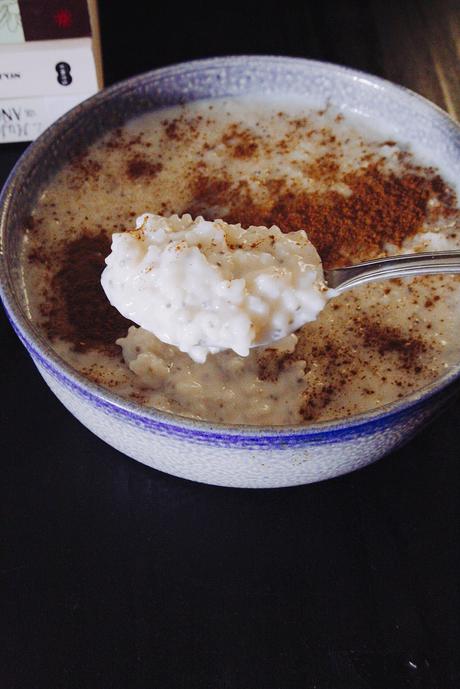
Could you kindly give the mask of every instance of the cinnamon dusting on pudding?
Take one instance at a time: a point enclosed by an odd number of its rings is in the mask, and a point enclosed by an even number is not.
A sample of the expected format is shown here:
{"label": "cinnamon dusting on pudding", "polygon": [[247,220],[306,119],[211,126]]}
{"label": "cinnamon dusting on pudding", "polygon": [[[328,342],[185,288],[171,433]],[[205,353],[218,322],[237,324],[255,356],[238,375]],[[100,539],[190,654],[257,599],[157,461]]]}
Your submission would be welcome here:
{"label": "cinnamon dusting on pudding", "polygon": [[130,325],[107,300],[100,284],[100,275],[104,267],[104,259],[110,249],[110,239],[101,231],[98,235],[84,234],[70,243],[63,245],[53,256],[53,260],[60,268],[53,277],[51,283],[51,295],[47,303],[46,318],[43,324],[50,341],[58,337],[71,342],[75,351],[82,352],[93,349],[113,355],[119,356],[120,352],[115,343],[116,339],[124,334]]}
{"label": "cinnamon dusting on pudding", "polygon": [[[366,138],[339,113],[301,113],[249,105],[235,108],[229,100],[227,105],[196,104],[154,114],[131,126],[118,128],[67,166],[48,187],[28,226],[28,281],[34,316],[58,350],[86,375],[132,399],[187,415],[223,421],[236,420],[235,414],[244,414],[245,424],[275,418],[275,423],[301,423],[347,415],[373,408],[406,394],[437,377],[449,364],[456,328],[454,303],[460,299],[460,280],[451,276],[421,278],[410,283],[400,280],[366,286],[331,301],[317,321],[299,330],[295,351],[255,350],[244,360],[216,354],[215,367],[222,386],[222,397],[205,403],[186,362],[165,349],[153,352],[147,378],[142,379],[120,361],[120,349],[114,340],[125,335],[130,324],[110,306],[99,284],[112,233],[133,227],[133,219],[146,211],[163,215],[178,213],[250,225],[278,226],[285,232],[305,229],[327,268],[353,263],[395,251],[412,251],[421,232],[433,231],[454,246],[460,245],[455,194],[436,169],[422,165],[393,139],[373,133]],[[154,388],[165,368],[182,369],[183,379],[174,387],[175,377],[167,374],[161,387]],[[280,391],[289,388],[298,402],[286,404]],[[234,402],[238,389],[242,399]]]}
{"label": "cinnamon dusting on pudding", "polygon": [[398,359],[398,365],[400,369],[417,374],[422,371],[421,355],[426,353],[428,349],[428,345],[418,336],[411,336],[403,335],[399,329],[388,325],[384,326],[366,319],[358,319],[358,328],[362,328],[363,346],[375,349],[379,354],[383,355],[390,353],[394,354]]}
{"label": "cinnamon dusting on pudding", "polygon": [[126,174],[130,180],[135,180],[141,177],[148,177],[152,179],[162,170],[163,166],[160,162],[153,162],[142,156],[138,155],[128,159],[126,166]]}
{"label": "cinnamon dusting on pudding", "polygon": [[235,158],[245,159],[253,157],[257,153],[259,144],[258,139],[249,129],[243,129],[239,124],[234,124],[229,127],[222,136],[222,142],[226,147],[230,155]]}
{"label": "cinnamon dusting on pudding", "polygon": [[[263,181],[270,194],[268,201],[262,204],[252,196],[247,181],[232,183],[229,175],[224,173],[219,177],[207,176],[199,171],[193,179],[193,199],[186,209],[192,216],[201,215],[212,220],[216,207],[228,207],[222,219],[230,223],[241,222],[242,226],[257,225],[269,226],[277,225],[284,233],[304,229],[318,251],[326,268],[345,265],[382,252],[387,242],[400,247],[405,240],[415,235],[430,216],[453,213],[456,197],[438,175],[433,175],[430,170],[424,170],[424,174],[414,172],[410,168],[399,176],[383,170],[381,162],[370,165],[365,169],[347,173],[335,179],[346,185],[349,191],[346,195],[334,190],[307,192],[297,184],[291,184],[289,189],[285,189],[286,181],[274,178]],[[323,169],[319,165],[316,178],[328,181],[336,168],[331,158]],[[437,203],[432,210],[428,202]]]}

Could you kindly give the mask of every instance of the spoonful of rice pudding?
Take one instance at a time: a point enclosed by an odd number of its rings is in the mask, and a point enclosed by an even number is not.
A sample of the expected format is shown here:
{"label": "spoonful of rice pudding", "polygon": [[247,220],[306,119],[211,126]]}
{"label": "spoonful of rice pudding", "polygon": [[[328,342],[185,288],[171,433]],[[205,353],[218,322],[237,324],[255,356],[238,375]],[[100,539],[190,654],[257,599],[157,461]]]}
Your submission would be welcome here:
{"label": "spoonful of rice pudding", "polygon": [[329,299],[345,290],[370,281],[431,273],[460,273],[460,251],[423,253],[379,259],[353,266],[324,271],[318,253],[303,230],[285,234],[277,227],[252,226],[247,229],[218,220],[210,221],[188,215],[167,217],[146,213],[137,218],[135,230],[113,234],[112,249],[101,278],[101,284],[111,304],[124,316],[153,334],[161,341],[175,346],[199,363],[205,363],[208,354],[230,349],[246,357],[252,347],[267,345],[282,339],[317,318]]}

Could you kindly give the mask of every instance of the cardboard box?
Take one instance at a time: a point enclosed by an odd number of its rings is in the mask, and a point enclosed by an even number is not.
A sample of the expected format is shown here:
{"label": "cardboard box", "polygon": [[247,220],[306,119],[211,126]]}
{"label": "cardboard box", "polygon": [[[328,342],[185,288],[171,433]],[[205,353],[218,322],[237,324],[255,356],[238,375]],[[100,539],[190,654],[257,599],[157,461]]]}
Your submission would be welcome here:
{"label": "cardboard box", "polygon": [[95,93],[102,87],[102,71],[99,32],[95,0],[64,0],[60,3],[55,0],[0,0],[0,143],[32,140],[54,121],[68,110]]}

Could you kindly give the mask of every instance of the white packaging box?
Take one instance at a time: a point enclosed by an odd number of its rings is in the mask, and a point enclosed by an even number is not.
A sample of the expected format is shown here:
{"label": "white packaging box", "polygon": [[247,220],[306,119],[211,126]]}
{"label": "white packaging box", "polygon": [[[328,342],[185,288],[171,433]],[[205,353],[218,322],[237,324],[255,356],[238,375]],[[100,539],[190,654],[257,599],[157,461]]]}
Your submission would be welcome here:
{"label": "white packaging box", "polygon": [[93,40],[89,37],[79,38],[29,42],[0,45],[0,143],[34,140],[47,127],[60,116],[83,100],[96,93],[99,87],[95,56],[93,52]]}

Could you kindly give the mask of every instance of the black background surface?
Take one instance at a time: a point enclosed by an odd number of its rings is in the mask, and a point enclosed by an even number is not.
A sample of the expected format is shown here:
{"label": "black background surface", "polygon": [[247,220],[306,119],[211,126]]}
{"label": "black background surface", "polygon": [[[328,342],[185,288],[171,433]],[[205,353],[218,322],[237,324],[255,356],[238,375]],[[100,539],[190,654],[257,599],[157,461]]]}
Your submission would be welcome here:
{"label": "black background surface", "polygon": [[[217,488],[192,483],[155,472],[115,452],[73,419],[47,388],[1,314],[2,363],[1,504],[1,589],[2,593],[0,687],[6,689],[183,689],[427,689],[459,689],[460,566],[459,559],[460,435],[458,401],[406,447],[363,471],[320,484],[283,490],[253,491]],[[187,10],[174,4],[105,2],[100,3],[106,84],[136,73],[189,58],[235,53],[291,54],[338,62],[394,78],[386,56],[393,30],[383,31],[375,10],[379,3],[306,3],[298,10],[275,2],[242,9],[192,2]],[[3,180],[25,145],[0,147],[0,172]],[[400,4],[399,20],[413,42],[407,7],[418,13],[420,3]]]}

